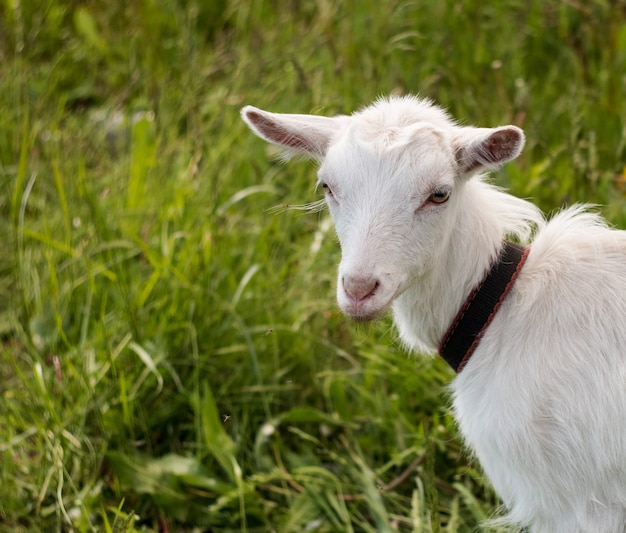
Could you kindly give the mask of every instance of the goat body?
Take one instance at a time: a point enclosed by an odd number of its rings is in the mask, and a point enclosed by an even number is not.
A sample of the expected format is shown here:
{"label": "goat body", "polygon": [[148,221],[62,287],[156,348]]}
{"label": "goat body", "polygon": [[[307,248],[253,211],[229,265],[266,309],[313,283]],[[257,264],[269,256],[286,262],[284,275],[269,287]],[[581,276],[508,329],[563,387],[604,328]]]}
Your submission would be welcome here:
{"label": "goat body", "polygon": [[320,161],[319,177],[342,249],[336,294],[342,311],[357,321],[376,318],[391,308],[402,340],[411,350],[434,352],[461,305],[495,260],[505,237],[531,244],[530,254],[512,289],[480,341],[474,354],[452,385],[454,413],[461,432],[508,510],[508,519],[537,533],[620,533],[626,531],[626,275],[626,232],[609,229],[602,219],[578,206],[565,210],[547,222],[537,208],[486,183],[481,174],[517,157],[524,145],[524,133],[513,125],[494,128],[461,127],[432,102],[410,96],[384,99],[350,116],[327,117],[270,113],[248,106],[241,111],[244,119],[258,136],[283,148],[286,155],[306,154]]}

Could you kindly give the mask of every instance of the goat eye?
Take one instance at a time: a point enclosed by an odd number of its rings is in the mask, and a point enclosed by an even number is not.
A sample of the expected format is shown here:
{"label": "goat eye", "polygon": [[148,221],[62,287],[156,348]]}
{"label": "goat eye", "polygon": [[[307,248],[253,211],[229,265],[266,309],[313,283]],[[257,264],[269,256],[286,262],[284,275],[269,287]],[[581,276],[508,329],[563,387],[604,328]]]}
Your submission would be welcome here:
{"label": "goat eye", "polygon": [[437,190],[433,192],[429,198],[429,201],[435,204],[442,204],[446,202],[450,197],[450,191],[442,189],[443,190]]}

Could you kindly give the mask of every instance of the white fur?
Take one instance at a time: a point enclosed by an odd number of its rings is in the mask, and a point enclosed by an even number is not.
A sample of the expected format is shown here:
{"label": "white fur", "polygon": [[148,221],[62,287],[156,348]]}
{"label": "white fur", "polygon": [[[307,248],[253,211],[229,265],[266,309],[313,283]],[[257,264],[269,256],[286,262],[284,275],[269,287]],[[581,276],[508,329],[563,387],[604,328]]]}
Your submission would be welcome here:
{"label": "white fur", "polygon": [[[533,243],[526,264],[468,364],[453,382],[454,411],[461,431],[508,510],[510,520],[537,533],[623,533],[626,526],[626,232],[608,229],[601,219],[578,206],[562,212],[547,222],[533,205],[505,193],[486,183],[479,174],[518,156],[524,141],[522,131],[512,126],[494,129],[461,127],[430,102],[412,97],[384,99],[349,117],[332,118],[274,114],[247,107],[242,115],[256,133],[292,153],[305,153],[320,160],[319,180],[330,188],[327,200],[342,248],[337,290],[340,307],[357,321],[374,318],[391,308],[402,339],[411,349],[433,352],[471,289],[481,280],[506,236]],[[450,199],[442,204],[434,203],[432,193],[450,190]]]}

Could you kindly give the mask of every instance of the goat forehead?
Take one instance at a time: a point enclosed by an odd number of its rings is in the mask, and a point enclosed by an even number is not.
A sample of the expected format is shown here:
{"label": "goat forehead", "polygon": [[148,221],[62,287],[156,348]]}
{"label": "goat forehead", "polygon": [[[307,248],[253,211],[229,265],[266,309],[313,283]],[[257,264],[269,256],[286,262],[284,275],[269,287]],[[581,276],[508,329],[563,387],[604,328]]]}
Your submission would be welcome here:
{"label": "goat forehead", "polygon": [[324,181],[336,181],[340,184],[348,185],[352,182],[359,187],[375,186],[387,189],[394,187],[414,189],[422,184],[428,184],[444,175],[448,175],[452,169],[453,155],[445,134],[428,124],[413,124],[403,128],[386,126],[376,130],[369,128],[352,127],[331,146],[320,169],[320,178]]}
{"label": "goat forehead", "polygon": [[402,120],[394,120],[387,116],[373,115],[375,116],[364,115],[353,118],[350,127],[346,129],[343,136],[345,140],[351,140],[355,143],[368,145],[379,152],[400,151],[410,146],[417,145],[428,145],[442,147],[445,143],[444,130],[432,123],[425,121],[416,121],[406,122],[406,118]]}

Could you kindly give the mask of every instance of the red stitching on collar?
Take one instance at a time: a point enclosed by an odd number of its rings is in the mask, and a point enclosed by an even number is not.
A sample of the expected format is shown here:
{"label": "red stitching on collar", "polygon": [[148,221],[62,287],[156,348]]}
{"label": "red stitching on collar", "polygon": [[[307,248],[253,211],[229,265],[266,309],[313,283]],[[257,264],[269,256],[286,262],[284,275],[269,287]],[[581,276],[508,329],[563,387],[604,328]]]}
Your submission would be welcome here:
{"label": "red stitching on collar", "polygon": [[[500,254],[483,280],[470,294],[459,311],[443,338],[439,348],[439,353],[459,374],[467,363],[478,345],[482,337],[513,285],[526,260],[530,250],[529,246],[523,247],[506,241]],[[477,307],[488,305],[484,302],[489,296],[492,300],[495,295],[498,299],[491,304],[490,313],[478,323],[473,322],[479,319],[476,315],[476,309],[472,308],[473,304]],[[449,353],[450,349],[456,350],[460,344],[464,346],[471,342],[461,357],[455,352]],[[490,282],[485,291],[497,291],[485,296],[483,289],[488,278]],[[510,269],[502,269],[502,265],[514,265],[515,269],[511,273]],[[456,344],[457,348],[450,348],[451,341]],[[502,282],[507,282],[504,286],[500,286]]]}

